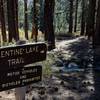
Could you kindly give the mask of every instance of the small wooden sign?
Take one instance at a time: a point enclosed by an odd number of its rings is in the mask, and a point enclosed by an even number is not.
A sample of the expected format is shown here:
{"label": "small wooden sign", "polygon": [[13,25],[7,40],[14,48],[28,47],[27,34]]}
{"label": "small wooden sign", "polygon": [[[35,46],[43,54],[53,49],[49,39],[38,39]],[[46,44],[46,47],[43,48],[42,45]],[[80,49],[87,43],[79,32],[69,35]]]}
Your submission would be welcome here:
{"label": "small wooden sign", "polygon": [[45,43],[39,43],[35,44],[29,44],[18,46],[4,47],[5,48],[1,47],[0,50],[0,70],[17,69],[15,68],[21,67],[25,65],[37,62],[42,61],[46,59],[46,56],[47,48]]}
{"label": "small wooden sign", "polygon": [[0,91],[2,91],[15,88],[24,86],[28,85],[32,83],[35,83],[41,81],[42,77],[42,66],[37,65],[39,66],[34,66],[26,67],[18,69],[13,70],[11,69],[4,71],[0,71]]}

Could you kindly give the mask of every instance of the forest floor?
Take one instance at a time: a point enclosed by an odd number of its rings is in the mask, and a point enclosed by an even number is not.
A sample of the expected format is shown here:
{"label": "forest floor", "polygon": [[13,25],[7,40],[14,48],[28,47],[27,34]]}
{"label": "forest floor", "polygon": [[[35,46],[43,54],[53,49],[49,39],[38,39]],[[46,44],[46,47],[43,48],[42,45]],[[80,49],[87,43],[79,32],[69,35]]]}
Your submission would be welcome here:
{"label": "forest floor", "polygon": [[[94,73],[96,72],[93,69],[92,62],[93,64],[93,52],[91,42],[89,41],[84,37],[76,37],[78,38],[73,38],[62,40],[61,39],[56,41],[56,49],[52,50],[53,51],[48,52],[48,56],[46,61],[44,62],[48,62],[50,63],[49,66],[51,68],[51,72],[50,77],[43,77],[43,79],[41,82],[31,85],[26,94],[26,100],[100,100],[99,98],[99,94],[96,92],[99,91],[99,83],[100,83],[99,79],[100,75],[99,72]],[[0,100],[15,100],[15,92],[13,88],[12,90],[4,91],[5,92],[0,92]]]}

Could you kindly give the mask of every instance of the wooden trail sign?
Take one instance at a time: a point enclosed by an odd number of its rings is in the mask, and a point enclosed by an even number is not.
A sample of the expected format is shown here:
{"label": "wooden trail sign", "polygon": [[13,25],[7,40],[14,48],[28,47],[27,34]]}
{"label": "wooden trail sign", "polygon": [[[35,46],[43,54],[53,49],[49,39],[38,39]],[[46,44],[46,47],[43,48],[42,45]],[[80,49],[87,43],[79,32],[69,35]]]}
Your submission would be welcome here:
{"label": "wooden trail sign", "polygon": [[10,47],[0,48],[0,70],[4,70],[13,69],[24,66],[25,65],[33,63],[40,61],[42,61],[46,59],[46,50],[47,52],[46,44],[42,43],[38,43],[36,44],[30,44],[18,46],[14,46],[12,48],[12,46]]}
{"label": "wooden trail sign", "polygon": [[0,91],[2,91],[14,88],[21,87],[28,85],[32,83],[37,83],[35,82],[41,81],[42,75],[42,66],[29,66],[31,67],[26,67],[19,69],[13,70],[9,70],[0,72],[1,76],[0,74]]}
{"label": "wooden trail sign", "polygon": [[3,47],[0,48],[0,91],[2,91],[14,88],[21,87],[28,85],[32,83],[37,83],[35,82],[41,81],[42,73],[42,66],[33,66],[25,67],[25,65],[31,64],[37,62],[45,60],[46,58],[47,47],[45,43],[37,43],[35,44],[29,44],[13,46]]}

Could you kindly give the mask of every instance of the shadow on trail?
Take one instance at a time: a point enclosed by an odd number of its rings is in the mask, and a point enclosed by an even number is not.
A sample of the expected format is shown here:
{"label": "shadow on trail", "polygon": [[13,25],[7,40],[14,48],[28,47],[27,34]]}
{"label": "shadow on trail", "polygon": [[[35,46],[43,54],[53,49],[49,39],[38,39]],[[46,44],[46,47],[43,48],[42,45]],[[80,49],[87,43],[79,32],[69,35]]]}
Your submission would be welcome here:
{"label": "shadow on trail", "polygon": [[66,50],[69,50],[71,54],[72,53],[73,53],[72,57],[82,58],[86,56],[89,56],[88,51],[89,53],[89,41],[83,38],[78,39],[80,40],[74,42],[70,44]]}
{"label": "shadow on trail", "polygon": [[[86,93],[90,94],[86,97],[84,97],[80,100],[100,100],[100,71],[97,70],[99,69],[95,70],[98,67],[94,67],[96,66],[98,65],[96,63],[99,63],[99,64],[98,68],[100,66],[100,60],[97,60],[97,59],[94,61],[93,46],[92,46],[91,42],[90,42],[87,40],[83,38],[78,39],[80,40],[70,43],[66,49],[66,52],[68,49],[69,53],[73,54],[71,56],[71,58],[75,58],[75,59],[79,60],[80,64],[79,66],[85,69],[83,72],[75,72],[77,73],[72,75],[67,76],[62,73],[58,77],[69,84],[69,87],[68,85],[66,86],[65,84],[64,88],[65,86],[67,90],[68,88],[72,91],[76,90],[78,94]],[[95,62],[94,66],[93,66],[93,63]],[[99,56],[98,58],[100,58]]]}
{"label": "shadow on trail", "polygon": [[94,72],[94,78],[95,84],[94,85],[95,89],[95,93],[94,97],[95,99],[93,100],[100,100],[100,46],[99,46],[95,48],[94,49],[94,63],[93,64],[95,69]]}

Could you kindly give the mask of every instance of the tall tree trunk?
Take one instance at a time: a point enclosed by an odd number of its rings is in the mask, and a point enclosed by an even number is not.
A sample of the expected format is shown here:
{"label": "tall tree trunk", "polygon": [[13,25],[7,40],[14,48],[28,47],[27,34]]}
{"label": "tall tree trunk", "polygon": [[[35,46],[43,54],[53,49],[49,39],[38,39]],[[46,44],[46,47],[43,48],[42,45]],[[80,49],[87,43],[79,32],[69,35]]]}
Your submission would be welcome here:
{"label": "tall tree trunk", "polygon": [[[18,33],[17,32],[18,32],[18,26],[16,27],[17,24],[19,23],[17,22],[17,15],[16,15],[16,12],[18,9],[17,9],[17,6],[15,6],[15,0],[7,0],[7,14],[8,14],[8,33],[9,33],[9,42],[12,42],[13,37],[15,40],[18,41]],[[19,2],[16,0],[16,2]],[[18,4],[18,3],[17,4]]]}
{"label": "tall tree trunk", "polygon": [[95,85],[94,83],[95,91],[95,98],[98,100],[100,99],[100,90],[99,79],[100,75],[99,71],[100,67],[100,0],[98,0],[98,6],[97,10],[96,23],[96,31],[94,35],[93,36],[93,67],[98,69],[99,70],[94,70],[94,76],[93,74],[94,78],[94,81]]}
{"label": "tall tree trunk", "polygon": [[38,31],[38,27],[37,16],[38,11],[37,10],[37,5],[36,7],[37,0],[34,0],[34,20],[35,32],[35,42],[37,42]]}
{"label": "tall tree trunk", "polygon": [[89,0],[88,13],[87,19],[86,22],[86,36],[87,34],[89,39],[91,36],[93,36],[93,35],[95,31],[94,32],[95,19],[95,12],[96,4],[96,0]]}
{"label": "tall tree trunk", "polygon": [[15,21],[16,33],[16,40],[18,41],[19,40],[19,36],[18,23],[18,0],[15,0],[14,7],[15,5]]}
{"label": "tall tree trunk", "polygon": [[73,31],[73,0],[70,0],[70,9],[69,22],[69,33],[72,33]]}
{"label": "tall tree trunk", "polygon": [[93,40],[95,46],[100,46],[100,0],[98,0],[98,6],[96,19],[96,31],[94,36],[94,40],[93,38],[94,42]]}
{"label": "tall tree trunk", "polygon": [[34,38],[35,40],[36,43],[37,41],[38,32],[37,21],[37,10],[36,5],[37,1],[35,0],[33,2],[33,23],[32,30],[32,34],[31,38]]}
{"label": "tall tree trunk", "polygon": [[75,13],[75,23],[74,28],[74,32],[76,32],[77,26],[77,20],[78,8],[78,1],[80,0],[76,0],[76,4]]}
{"label": "tall tree trunk", "polygon": [[46,42],[47,40],[49,47],[48,49],[51,50],[55,48],[55,41],[54,28],[53,23],[54,13],[54,9],[55,1],[53,0],[45,0],[44,9],[44,20],[45,34],[45,38],[44,36],[45,40]]}
{"label": "tall tree trunk", "polygon": [[5,21],[4,8],[4,0],[0,0],[0,18],[1,26],[1,30],[3,41],[3,42],[7,42],[6,31]]}
{"label": "tall tree trunk", "polygon": [[8,28],[9,38],[9,42],[12,42],[13,36],[14,32],[15,34],[14,29],[14,24],[13,26],[14,19],[12,15],[14,15],[14,13],[12,13],[14,8],[13,5],[13,0],[7,0],[7,7],[8,21]]}
{"label": "tall tree trunk", "polygon": [[85,0],[82,0],[82,9],[81,22],[81,34],[79,35],[84,35],[85,31]]}
{"label": "tall tree trunk", "polygon": [[24,24],[25,33],[25,37],[28,41],[28,17],[27,13],[28,15],[27,4],[27,0],[24,0],[24,21],[25,19]]}
{"label": "tall tree trunk", "polygon": [[40,30],[43,34],[44,32],[44,1],[46,0],[40,0]]}

